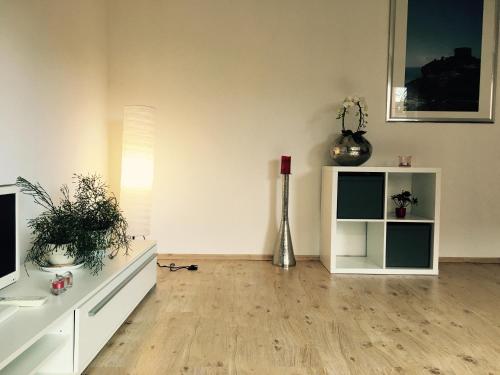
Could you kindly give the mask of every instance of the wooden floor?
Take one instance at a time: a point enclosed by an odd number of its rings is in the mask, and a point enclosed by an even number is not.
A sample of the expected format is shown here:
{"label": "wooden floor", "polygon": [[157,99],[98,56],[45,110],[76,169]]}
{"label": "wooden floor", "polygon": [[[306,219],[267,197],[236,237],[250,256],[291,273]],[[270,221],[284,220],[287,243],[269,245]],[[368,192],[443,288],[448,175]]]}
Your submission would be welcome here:
{"label": "wooden floor", "polygon": [[91,374],[212,374],[288,374],[500,374],[500,265],[442,264],[440,277],[378,276],[332,276],[317,262],[300,262],[294,270],[282,271],[263,261],[223,261],[201,260],[199,272],[159,270],[158,283],[84,373]]}

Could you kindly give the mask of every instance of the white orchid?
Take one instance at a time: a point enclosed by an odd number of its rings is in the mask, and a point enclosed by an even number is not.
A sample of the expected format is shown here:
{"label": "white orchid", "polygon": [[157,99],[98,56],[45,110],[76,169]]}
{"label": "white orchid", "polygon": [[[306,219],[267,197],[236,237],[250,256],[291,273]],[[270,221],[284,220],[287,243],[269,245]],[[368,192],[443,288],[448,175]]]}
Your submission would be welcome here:
{"label": "white orchid", "polygon": [[[344,100],[342,104],[339,108],[337,112],[337,119],[342,119],[342,131],[346,133],[345,124],[345,118],[346,114],[351,113],[350,108],[355,108],[355,116],[359,117],[358,124],[357,132],[365,133],[362,129],[366,128],[368,113],[367,114],[368,107],[364,99],[357,96],[347,96]],[[353,132],[349,130],[349,132]]]}
{"label": "white orchid", "polygon": [[353,103],[349,101],[344,101],[343,103],[343,107],[347,109],[353,106]]}

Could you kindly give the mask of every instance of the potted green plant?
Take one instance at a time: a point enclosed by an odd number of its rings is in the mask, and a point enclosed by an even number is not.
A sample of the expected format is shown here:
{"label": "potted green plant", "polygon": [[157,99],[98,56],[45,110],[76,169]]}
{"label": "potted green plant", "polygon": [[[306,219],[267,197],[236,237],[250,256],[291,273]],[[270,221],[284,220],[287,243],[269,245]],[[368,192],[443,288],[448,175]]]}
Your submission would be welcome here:
{"label": "potted green plant", "polygon": [[396,205],[395,212],[397,218],[404,218],[406,215],[406,208],[410,205],[418,205],[418,199],[412,195],[412,193],[408,191],[402,190],[403,191],[399,194],[392,195],[391,198]]}
{"label": "potted green plant", "polygon": [[75,261],[76,253],[77,222],[73,205],[70,200],[68,187],[65,184],[60,190],[62,197],[58,206],[54,203],[50,196],[42,186],[38,183],[34,184],[21,177],[18,177],[17,184],[21,192],[31,196],[36,204],[45,209],[39,216],[28,221],[28,227],[32,230],[33,240],[32,246],[28,251],[26,257],[26,262],[32,262],[40,266],[47,266],[47,263],[56,266],[71,264]]}
{"label": "potted green plant", "polygon": [[98,175],[89,175],[87,176],[78,174],[74,176],[76,186],[75,197],[75,207],[77,214],[80,231],[77,241],[77,247],[81,253],[86,253],[90,252],[95,263],[94,267],[101,269],[106,249],[111,249],[111,257],[114,257],[120,248],[124,248],[128,251],[129,242],[129,238],[126,233],[127,229],[127,222],[121,211],[116,197],[108,191],[108,187]]}
{"label": "potted green plant", "polygon": [[32,196],[35,202],[46,210],[42,214],[28,222],[33,234],[33,245],[27,252],[26,261],[34,263],[42,267],[49,264],[58,266],[70,264],[81,264],[95,275],[102,270],[107,249],[112,249],[111,258],[115,256],[120,248],[125,248],[128,252],[129,240],[126,234],[127,224],[116,199],[110,192],[99,176],[93,175],[89,176],[75,175],[76,190],[73,201],[65,184],[61,189],[62,197],[58,205],[54,204],[50,196],[39,183],[33,184],[20,176],[16,181],[22,192]]}

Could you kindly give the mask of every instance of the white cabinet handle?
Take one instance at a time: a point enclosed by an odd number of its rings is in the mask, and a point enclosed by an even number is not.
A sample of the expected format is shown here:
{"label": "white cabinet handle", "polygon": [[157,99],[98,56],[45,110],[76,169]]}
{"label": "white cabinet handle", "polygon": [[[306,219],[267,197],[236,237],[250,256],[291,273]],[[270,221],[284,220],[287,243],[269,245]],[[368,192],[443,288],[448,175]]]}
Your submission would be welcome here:
{"label": "white cabinet handle", "polygon": [[112,300],[115,295],[119,293],[121,289],[122,289],[140,272],[154,259],[156,258],[156,254],[153,254],[140,266],[131,274],[118,285],[104,298],[98,303],[88,312],[88,317],[92,317],[96,316],[103,307]]}

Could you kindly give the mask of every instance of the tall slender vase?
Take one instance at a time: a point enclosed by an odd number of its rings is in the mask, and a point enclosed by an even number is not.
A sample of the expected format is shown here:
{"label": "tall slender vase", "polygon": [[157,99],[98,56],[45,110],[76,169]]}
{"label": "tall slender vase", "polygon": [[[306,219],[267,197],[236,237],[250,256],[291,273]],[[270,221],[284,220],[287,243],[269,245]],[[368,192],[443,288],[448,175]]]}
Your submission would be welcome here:
{"label": "tall slender vase", "polygon": [[291,236],[288,217],[288,208],[289,186],[289,174],[284,173],[282,179],[283,183],[282,196],[282,216],[280,225],[279,234],[273,257],[273,264],[285,268],[292,267],[296,265]]}

